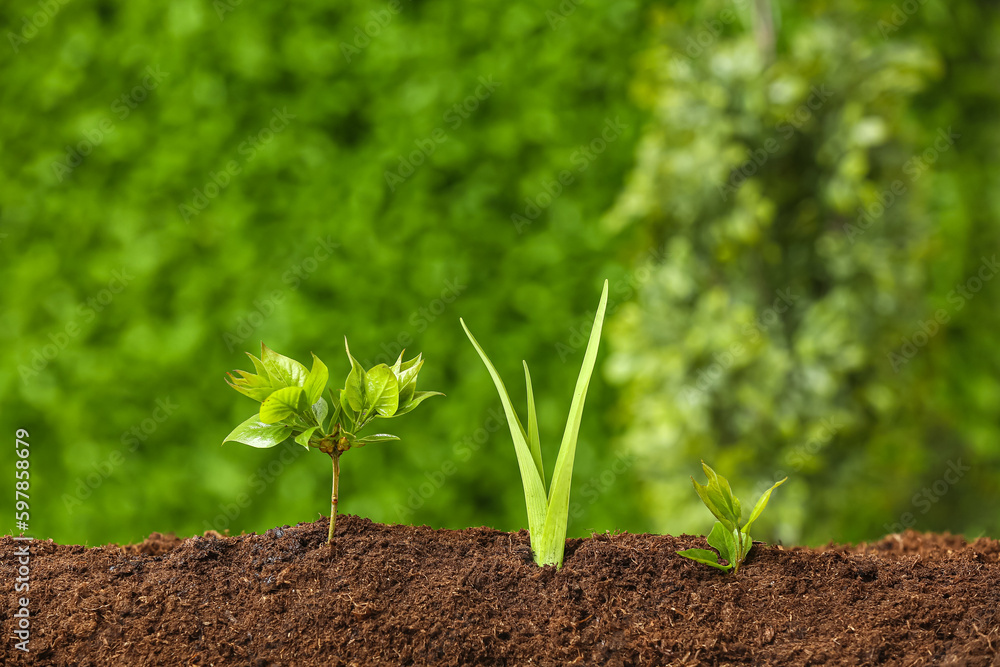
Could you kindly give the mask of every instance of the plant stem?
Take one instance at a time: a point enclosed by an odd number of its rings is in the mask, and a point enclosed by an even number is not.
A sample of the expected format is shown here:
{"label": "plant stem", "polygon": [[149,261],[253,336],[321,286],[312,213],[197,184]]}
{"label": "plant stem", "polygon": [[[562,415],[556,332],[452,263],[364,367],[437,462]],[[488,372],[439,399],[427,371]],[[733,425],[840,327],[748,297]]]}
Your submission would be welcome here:
{"label": "plant stem", "polygon": [[333,477],[332,486],[331,509],[330,521],[328,535],[328,543],[331,542],[334,536],[336,521],[338,498],[339,475],[340,471],[339,461],[340,451],[335,451],[330,454],[332,461],[332,473]]}

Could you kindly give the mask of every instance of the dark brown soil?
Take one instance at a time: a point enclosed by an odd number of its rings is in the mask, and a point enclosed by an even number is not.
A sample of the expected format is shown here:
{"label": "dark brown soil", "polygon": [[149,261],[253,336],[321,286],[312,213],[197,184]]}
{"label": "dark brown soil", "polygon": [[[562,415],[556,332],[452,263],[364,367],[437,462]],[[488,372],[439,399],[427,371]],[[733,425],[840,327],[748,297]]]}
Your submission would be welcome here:
{"label": "dark brown soil", "polygon": [[[676,549],[705,546],[703,538],[616,534],[569,541],[564,569],[539,568],[531,562],[526,531],[513,534],[482,528],[454,531],[376,524],[361,518],[342,516],[333,547],[325,545],[326,521],[235,537],[204,536],[181,540],[156,534],[140,545],[89,548],[34,541],[31,556],[31,654],[13,649],[15,596],[11,582],[2,607],[4,640],[0,654],[2,664],[79,665],[746,665],[987,665],[1000,663],[1000,543],[982,538],[969,545],[960,537],[908,533],[865,546],[814,549],[756,546],[738,576],[727,575],[675,555]],[[8,536],[2,539],[4,581],[12,582],[15,542]]]}

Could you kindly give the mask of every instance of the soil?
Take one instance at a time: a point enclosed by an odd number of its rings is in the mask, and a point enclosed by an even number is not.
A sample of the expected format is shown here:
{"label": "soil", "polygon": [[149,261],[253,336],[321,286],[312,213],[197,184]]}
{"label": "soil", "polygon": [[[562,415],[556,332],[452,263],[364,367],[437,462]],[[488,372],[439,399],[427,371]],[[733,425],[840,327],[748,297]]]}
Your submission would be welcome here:
{"label": "soil", "polygon": [[[341,516],[333,546],[325,544],[327,520],[230,538],[212,534],[182,540],[157,534],[138,545],[89,548],[32,542],[30,571],[31,653],[14,649],[15,593],[4,595],[2,664],[75,665],[268,665],[983,665],[1000,664],[1000,543],[986,538],[968,543],[960,537],[909,532],[857,547],[791,548],[756,545],[738,575],[728,575],[675,555],[677,549],[705,546],[704,537],[607,534],[569,541],[562,570],[532,564],[527,532],[505,533],[482,527],[458,531],[376,524],[354,516]],[[13,551],[23,543],[2,537],[4,580],[13,582]]]}

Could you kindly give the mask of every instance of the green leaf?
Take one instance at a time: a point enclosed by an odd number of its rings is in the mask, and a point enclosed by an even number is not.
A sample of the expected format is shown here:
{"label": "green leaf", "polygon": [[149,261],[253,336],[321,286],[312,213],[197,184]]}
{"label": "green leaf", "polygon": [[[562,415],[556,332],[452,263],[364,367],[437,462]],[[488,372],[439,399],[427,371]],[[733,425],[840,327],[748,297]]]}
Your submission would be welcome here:
{"label": "green leaf", "polygon": [[414,394],[418,375],[423,364],[422,355],[418,356],[408,361],[401,364],[397,370],[393,369],[398,381],[399,389],[399,402],[401,405],[406,403],[411,399]]}
{"label": "green leaf", "polygon": [[300,387],[285,387],[274,392],[262,403],[260,414],[260,420],[265,423],[274,424],[288,419],[294,415],[302,415],[311,409],[304,390]]}
{"label": "green leaf", "polygon": [[716,522],[707,539],[708,544],[717,550],[723,559],[729,562],[731,565],[736,563],[739,559],[736,550],[736,546],[733,533],[720,522]]}
{"label": "green leaf", "polygon": [[722,565],[718,563],[718,555],[714,552],[703,549],[689,549],[681,551],[676,551],[677,554],[703,564],[709,565],[716,568],[727,572],[732,566],[732,564],[726,565]]}
{"label": "green leaf", "polygon": [[276,446],[286,439],[292,433],[292,427],[284,425],[272,425],[261,422],[256,414],[255,414],[236,427],[225,439],[223,443],[232,441],[258,448],[268,448]]}
{"label": "green leaf", "polygon": [[350,353],[346,337],[345,338],[345,348],[352,365],[352,369],[346,381],[345,387],[347,402],[352,409],[353,413],[359,413],[365,408],[365,394],[366,374],[362,366]]}
{"label": "green leaf", "polygon": [[319,428],[322,428],[328,413],[329,407],[325,399],[319,398],[311,407],[312,413]]}
{"label": "green leaf", "polygon": [[526,361],[522,361],[524,367],[527,392],[528,416],[528,421],[527,440],[540,477],[542,481],[543,487],[546,484],[539,438],[537,418],[532,384],[529,370]]}
{"label": "green leaf", "polygon": [[760,496],[752,511],[749,520],[743,528],[743,532],[748,534],[751,526],[761,514],[765,508],[769,500],[772,491],[782,484],[787,480],[787,476],[785,478],[777,482]]}
{"label": "green leaf", "polygon": [[383,417],[390,417],[395,414],[399,404],[399,390],[397,378],[390,368],[384,364],[380,364],[367,371],[366,378],[365,395],[367,404],[366,411],[366,417],[373,410]]}
{"label": "green leaf", "polygon": [[728,480],[722,476],[718,474],[702,460],[702,465],[709,482],[708,486],[713,493],[718,493],[717,497],[721,497],[722,501],[721,507],[734,526],[738,527],[741,517],[741,510],[739,502],[732,493]]}
{"label": "green leaf", "polygon": [[734,507],[732,503],[732,497],[726,498],[718,481],[718,477],[714,471],[703,462],[702,464],[708,477],[709,485],[700,485],[693,477],[691,478],[696,491],[703,502],[717,519],[723,523],[728,529],[735,530],[739,526],[733,518]]}
{"label": "green leaf", "polygon": [[299,362],[273,351],[262,342],[261,360],[271,379],[271,383],[276,389],[286,387],[302,387],[308,375],[307,369]]}
{"label": "green leaf", "polygon": [[256,370],[257,375],[266,380],[267,384],[269,385],[273,384],[271,378],[262,362],[256,357],[247,351],[246,354],[251,360]]}
{"label": "green leaf", "polygon": [[319,428],[318,426],[313,426],[300,433],[294,438],[295,442],[301,445],[308,450],[309,448],[309,442],[312,436]]}
{"label": "green leaf", "polygon": [[[257,386],[254,380],[253,383],[245,377],[235,377],[231,373],[227,373],[226,383],[237,391],[259,402],[263,402],[274,390],[270,385],[264,386]],[[238,373],[243,374],[243,371],[235,371]],[[256,376],[249,376],[255,378]]]}
{"label": "green leaf", "polygon": [[327,366],[314,354],[312,354],[313,362],[311,368],[303,386],[310,404],[314,404],[322,397],[322,393],[326,387],[329,377],[329,372]]}
{"label": "green leaf", "polygon": [[393,417],[400,416],[412,411],[421,403],[428,398],[435,396],[444,396],[444,393],[433,391],[417,391],[408,403],[399,407]]}
{"label": "green leaf", "polygon": [[355,441],[355,445],[359,446],[363,446],[367,444],[390,441],[397,441],[401,439],[395,435],[387,434],[374,434],[360,438]]}
{"label": "green leaf", "polygon": [[555,564],[557,568],[562,566],[565,546],[573,468],[579,431],[589,384],[596,362],[608,296],[608,281],[605,280],[599,305],[576,386],[554,470],[548,498],[548,505],[542,538],[540,564]]}
{"label": "green leaf", "polygon": [[[498,373],[486,354],[462,319],[460,319],[463,329],[487,368],[501,399],[513,441],[523,486],[532,548],[537,562],[540,554],[540,545],[547,507],[547,501],[545,488],[536,466],[522,426],[519,421],[503,382]],[[396,414],[401,414],[410,410],[423,392],[417,392],[412,400]]]}
{"label": "green leaf", "polygon": [[357,413],[351,406],[347,398],[347,389],[341,389],[340,392],[340,401],[339,401],[341,409],[344,415],[350,422],[352,426],[357,422]]}
{"label": "green leaf", "polygon": [[330,404],[334,411],[329,416],[330,421],[329,426],[331,432],[340,419],[342,412],[340,401],[334,394],[332,389],[329,387],[327,391],[330,398]]}

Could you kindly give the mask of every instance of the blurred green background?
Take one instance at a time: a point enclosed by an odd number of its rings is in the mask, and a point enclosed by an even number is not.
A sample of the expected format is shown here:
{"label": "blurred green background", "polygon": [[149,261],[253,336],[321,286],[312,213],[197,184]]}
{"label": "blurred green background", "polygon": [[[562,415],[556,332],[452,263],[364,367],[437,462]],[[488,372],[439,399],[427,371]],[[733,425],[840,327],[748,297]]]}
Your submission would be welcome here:
{"label": "blurred green background", "polygon": [[188,0],[159,5],[87,0],[37,0],[0,6],[0,285],[0,423],[12,441],[18,427],[31,432],[31,534],[69,544],[136,541],[151,532],[255,531],[317,518],[328,511],[329,460],[292,444],[262,451],[220,441],[257,405],[222,382],[261,342],[300,360],[319,353],[339,383],[348,372],[343,336],[363,364],[394,360],[402,346],[427,358],[419,386],[448,393],[392,426],[403,442],[357,450],[343,460],[340,509],[382,522],[517,529],[527,524],[515,457],[490,378],[457,323],[465,318],[523,406],[520,359],[531,365],[547,462],[551,469],[602,280],[611,280],[610,312],[578,450],[570,534],[609,530],[705,533],[712,523],[687,479],[703,457],[747,497],[788,474],[754,537],[805,544],[870,539],[904,528],[997,535],[1000,500],[1000,391],[994,333],[1000,324],[998,248],[1000,17],[987,2],[777,2],[758,0],[657,3],[373,1],[282,3]]}

